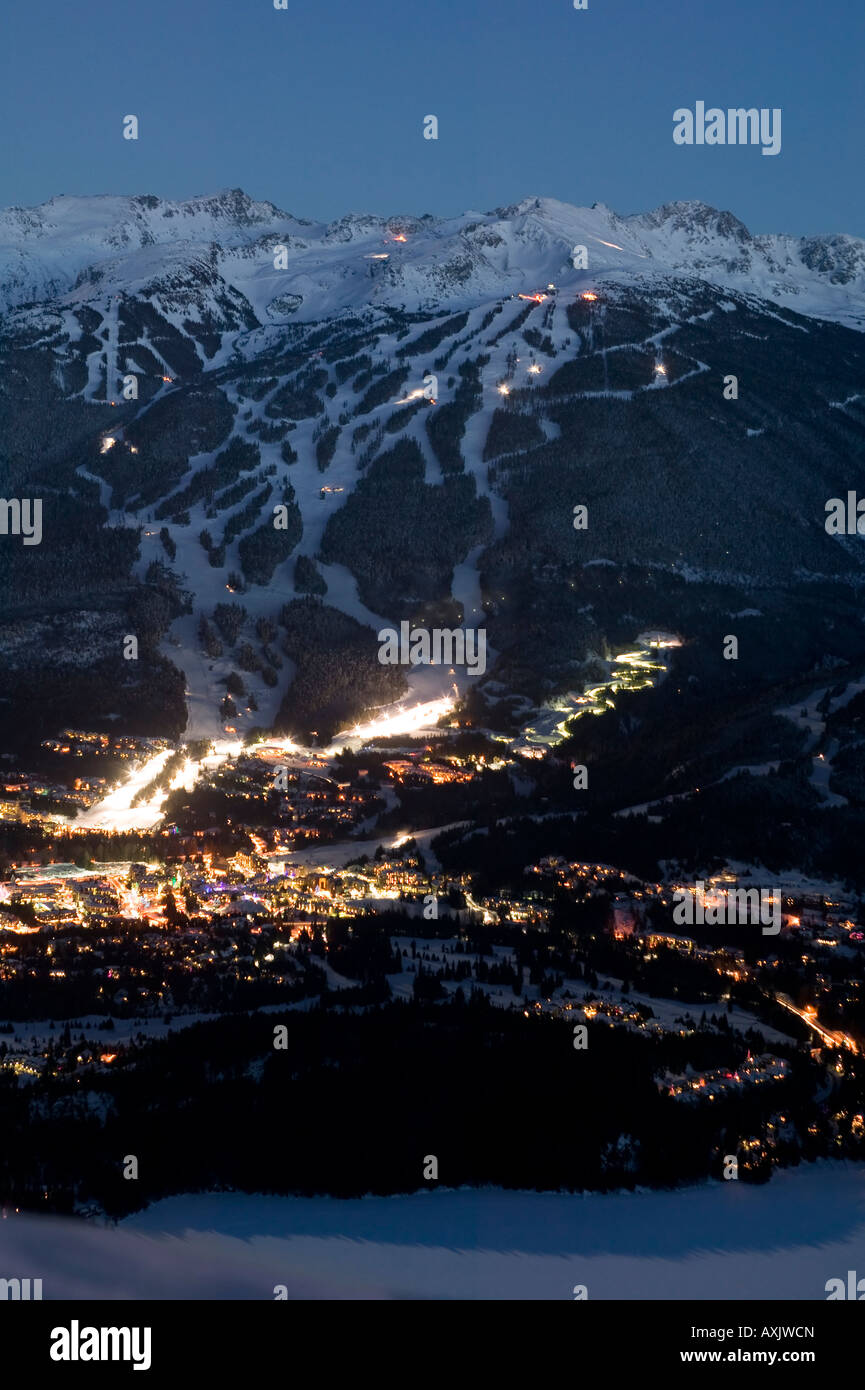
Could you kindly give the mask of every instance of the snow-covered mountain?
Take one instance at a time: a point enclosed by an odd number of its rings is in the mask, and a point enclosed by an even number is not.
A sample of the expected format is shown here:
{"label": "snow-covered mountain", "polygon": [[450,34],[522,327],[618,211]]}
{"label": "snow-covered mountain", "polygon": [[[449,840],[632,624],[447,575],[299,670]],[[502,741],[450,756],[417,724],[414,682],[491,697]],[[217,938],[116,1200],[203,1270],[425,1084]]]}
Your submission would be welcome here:
{"label": "snow-covered mountain", "polygon": [[[865,567],[859,536],[826,534],[824,502],[865,484],[865,242],[846,237],[753,236],[734,216],[692,201],[629,217],[540,198],[451,219],[347,215],[328,225],[304,220],[237,191],[176,203],[145,197],[60,198],[0,217],[0,479],[5,497],[44,498],[44,538],[40,547],[3,546],[0,643],[9,670],[0,694],[50,731],[62,723],[123,718],[136,699],[141,731],[162,700],[167,728],[211,736],[224,729],[227,680],[250,699],[239,723],[331,730],[399,694],[401,676],[377,663],[376,630],[400,620],[487,625],[490,655],[483,721],[503,716],[512,697],[528,711],[598,675],[597,656],[649,629],[707,633],[707,612],[727,631],[726,611],[758,613],[766,632],[750,647],[784,680],[813,661],[851,659],[862,627],[855,591]],[[80,702],[39,707],[55,676],[38,674],[49,650]],[[450,671],[411,674],[415,697],[434,703],[453,691]],[[149,657],[134,666],[117,657],[123,633],[138,633]],[[795,610],[799,648],[776,637]],[[590,525],[576,533],[574,505],[589,507]],[[227,602],[244,605],[240,626],[222,610]],[[730,591],[762,587],[772,596],[755,600]],[[323,600],[310,621],[310,595]]]}
{"label": "snow-covered mountain", "polygon": [[[577,281],[571,260],[574,246],[586,247],[588,275],[627,278],[674,274],[696,277],[784,304],[802,313],[865,328],[865,241],[841,234],[797,238],[779,234],[754,236],[736,217],[698,202],[676,202],[642,214],[622,216],[600,203],[583,209],[548,198],[527,198],[511,206],[449,219],[347,215],[328,225],[299,218],[232,190],[175,203],[152,196],[57,197],[36,208],[11,208],[0,214],[0,306],[7,308],[68,295],[85,300],[95,289],[133,292],[204,264],[246,299],[261,323],[286,318],[317,319],[367,303],[422,309],[471,304],[542,281]],[[284,268],[274,269],[274,249],[284,247]]]}

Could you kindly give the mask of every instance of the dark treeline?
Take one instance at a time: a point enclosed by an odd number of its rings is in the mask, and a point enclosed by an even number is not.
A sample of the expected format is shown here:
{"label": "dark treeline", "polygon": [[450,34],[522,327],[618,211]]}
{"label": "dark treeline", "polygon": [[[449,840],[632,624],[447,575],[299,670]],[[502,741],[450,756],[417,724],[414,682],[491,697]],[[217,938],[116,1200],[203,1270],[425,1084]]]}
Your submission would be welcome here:
{"label": "dark treeline", "polygon": [[314,731],[320,742],[325,742],[368,709],[394,701],[405,691],[405,676],[402,667],[382,665],[377,658],[378,646],[374,632],[340,611],[323,604],[318,598],[308,597],[285,604],[279,619],[285,631],[283,650],[296,663],[297,673],[285,693],[274,726],[275,730],[296,734],[309,742]]}
{"label": "dark treeline", "polygon": [[453,400],[436,406],[427,419],[426,426],[430,442],[445,475],[462,473],[464,469],[461,443],[468,420],[480,408],[482,401],[480,374],[482,368],[489,360],[488,356],[482,355],[473,360],[460,363],[458,371],[459,379]]}
{"label": "dark treeline", "polygon": [[425,464],[417,442],[406,438],[375,460],[341,509],[330,517],[321,542],[321,559],[326,563],[344,563],[356,577],[361,598],[373,611],[394,615],[418,600],[439,599],[449,594],[453,566],[493,530],[489,500],[477,494],[474,479],[467,476],[449,477],[438,487],[424,483]]}
{"label": "dark treeline", "polygon": [[[197,1027],[126,1055],[120,1066],[99,1084],[108,1111],[104,1125],[75,1093],[74,1081],[53,1081],[36,1107],[27,1090],[0,1080],[0,1108],[6,1140],[0,1162],[2,1200],[43,1209],[69,1210],[74,1202],[95,1203],[117,1217],[171,1193],[220,1189],[349,1196],[417,1190],[426,1154],[438,1156],[440,1180],[450,1186],[490,1184],[527,1189],[603,1189],[638,1183],[670,1187],[720,1170],[721,1154],[762,1127],[771,1111],[787,1106],[808,1120],[814,1077],[806,1065],[768,1095],[744,1093],[712,1106],[681,1106],[660,1094],[652,1075],[678,1058],[663,1042],[600,1026],[590,1026],[588,1051],[574,1050],[568,1022],[493,1008],[479,992],[444,1005],[421,1002],[374,1004],[368,990],[357,994],[360,1012],[323,1007],[300,1013],[237,1016]],[[123,1181],[124,1154],[139,1157],[139,1181]],[[286,1050],[274,1049],[274,1028],[287,1029]]]}

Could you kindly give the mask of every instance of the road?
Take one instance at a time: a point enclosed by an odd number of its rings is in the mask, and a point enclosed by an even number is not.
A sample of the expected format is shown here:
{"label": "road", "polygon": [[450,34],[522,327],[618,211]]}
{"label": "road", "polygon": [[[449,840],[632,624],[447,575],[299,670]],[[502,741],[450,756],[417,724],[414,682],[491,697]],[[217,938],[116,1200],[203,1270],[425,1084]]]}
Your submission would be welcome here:
{"label": "road", "polygon": [[858,1054],[860,1049],[853,1039],[842,1033],[828,1030],[819,1025],[813,1015],[803,1010],[798,1009],[786,995],[776,993],[774,997],[777,1003],[800,1018],[828,1046],[836,1048],[843,1048]]}

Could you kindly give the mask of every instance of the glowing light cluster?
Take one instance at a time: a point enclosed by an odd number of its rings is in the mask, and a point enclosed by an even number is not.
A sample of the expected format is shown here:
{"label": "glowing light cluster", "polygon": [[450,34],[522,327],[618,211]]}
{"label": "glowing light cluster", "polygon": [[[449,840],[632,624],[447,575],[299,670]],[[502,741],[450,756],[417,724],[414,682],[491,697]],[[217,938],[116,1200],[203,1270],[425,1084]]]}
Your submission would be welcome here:
{"label": "glowing light cluster", "polygon": [[453,711],[456,700],[451,696],[443,696],[437,699],[420,702],[407,708],[400,708],[381,715],[365,723],[356,725],[353,729],[343,731],[335,738],[332,748],[337,751],[344,745],[339,741],[347,736],[364,738],[379,737],[415,732],[429,726],[434,726],[440,718]]}

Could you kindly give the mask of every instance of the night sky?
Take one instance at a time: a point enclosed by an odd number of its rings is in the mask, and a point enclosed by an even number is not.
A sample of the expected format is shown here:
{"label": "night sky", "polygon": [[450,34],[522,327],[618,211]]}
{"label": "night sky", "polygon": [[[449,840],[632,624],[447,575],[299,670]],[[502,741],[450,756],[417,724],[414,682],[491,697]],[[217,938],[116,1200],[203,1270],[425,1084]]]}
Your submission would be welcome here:
{"label": "night sky", "polygon": [[[264,0],[149,0],[146,5],[48,0],[6,9],[0,91],[5,156],[0,165],[0,206],[35,204],[57,194],[151,193],[176,199],[236,186],[300,216],[329,219],[348,211],[456,214],[543,195],[583,205],[601,201],[625,214],[692,197],[735,212],[754,232],[865,232],[861,94],[865,9],[846,0],[688,0],[590,0],[586,12],[575,11],[571,0],[289,0],[286,12]],[[784,143],[778,157],[764,157],[758,147],[677,147],[672,140],[673,110],[700,101],[721,107],[781,107]],[[129,113],[141,118],[140,140],[122,140],[120,121]],[[439,141],[421,138],[426,114],[440,118]]]}

